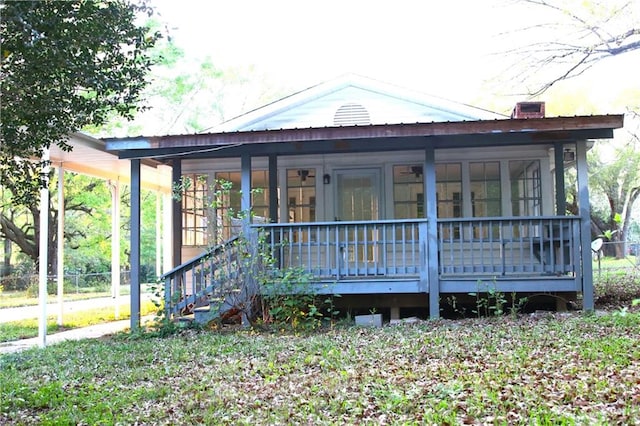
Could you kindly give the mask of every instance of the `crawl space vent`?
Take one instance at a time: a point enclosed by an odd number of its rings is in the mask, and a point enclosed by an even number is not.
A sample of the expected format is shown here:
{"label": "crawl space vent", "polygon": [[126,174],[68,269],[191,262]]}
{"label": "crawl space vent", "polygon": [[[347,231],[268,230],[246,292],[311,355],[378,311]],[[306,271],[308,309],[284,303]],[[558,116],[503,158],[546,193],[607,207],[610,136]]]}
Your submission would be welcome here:
{"label": "crawl space vent", "polygon": [[369,113],[362,105],[354,103],[349,103],[341,106],[336,112],[334,116],[334,125],[337,126],[363,125],[367,125],[371,124]]}

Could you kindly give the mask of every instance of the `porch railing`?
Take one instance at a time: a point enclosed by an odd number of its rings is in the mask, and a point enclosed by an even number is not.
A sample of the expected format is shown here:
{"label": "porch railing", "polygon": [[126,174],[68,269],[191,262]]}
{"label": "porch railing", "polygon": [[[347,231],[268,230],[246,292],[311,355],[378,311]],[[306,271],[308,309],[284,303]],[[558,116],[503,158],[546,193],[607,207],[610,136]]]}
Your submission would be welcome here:
{"label": "porch railing", "polygon": [[426,245],[423,239],[427,234],[427,220],[403,220],[299,223],[254,225],[266,231],[267,242],[282,268],[291,267],[301,268],[319,279],[329,280],[417,276],[425,266],[426,257],[425,253]]}
{"label": "porch railing", "polygon": [[518,275],[548,276],[553,275],[568,275],[575,276],[579,268],[579,218],[566,216],[555,216],[551,217],[535,217],[464,219],[444,219],[438,220],[439,273],[441,277],[477,274],[493,274],[497,276]]}
{"label": "porch railing", "polygon": [[[299,267],[321,279],[396,278],[417,277],[426,272],[427,219],[361,222],[339,222],[272,224],[253,225],[267,231],[267,241],[282,267]],[[579,218],[568,216],[442,219],[437,220],[438,260],[437,270],[441,278],[465,276],[480,274],[496,276],[574,276],[579,268]]]}
{"label": "porch railing", "polygon": [[[271,250],[281,268],[298,267],[313,275],[318,282],[326,281],[351,283],[399,280],[426,281],[429,268],[437,268],[439,279],[474,279],[482,275],[499,279],[562,278],[580,277],[580,218],[568,216],[535,217],[443,219],[437,220],[437,251],[438,265],[427,265],[428,223],[427,219],[360,222],[338,222],[267,224],[252,225],[252,229],[264,230],[266,247]],[[213,299],[223,299],[234,291],[227,283],[242,280],[237,237],[224,244],[216,247],[164,274],[166,310],[169,316],[181,315],[208,304]]]}

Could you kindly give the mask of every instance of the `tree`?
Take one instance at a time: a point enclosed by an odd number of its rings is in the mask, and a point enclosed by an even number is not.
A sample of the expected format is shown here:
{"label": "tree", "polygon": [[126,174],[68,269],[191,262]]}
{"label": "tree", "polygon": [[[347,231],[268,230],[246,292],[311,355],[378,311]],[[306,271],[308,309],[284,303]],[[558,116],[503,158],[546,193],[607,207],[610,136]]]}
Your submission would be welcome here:
{"label": "tree", "polygon": [[33,204],[38,190],[46,184],[46,176],[41,175],[43,150],[55,144],[65,151],[72,148],[66,143],[69,134],[90,124],[97,125],[103,124],[111,111],[125,117],[131,117],[138,108],[139,95],[147,83],[145,77],[152,63],[147,51],[153,46],[161,35],[135,23],[140,12],[151,14],[153,10],[144,3],[132,4],[126,0],[16,1],[7,2],[0,0],[0,34],[2,62],[0,66],[1,121],[0,128],[0,174],[2,185],[12,193],[13,202],[29,206]]}
{"label": "tree", "polygon": [[[531,7],[529,13],[542,12],[545,20],[522,29],[522,33],[535,42],[521,45],[507,52],[514,64],[511,68],[512,80],[518,85],[527,87],[526,94],[533,97],[549,93],[549,89],[564,81],[581,75],[597,64],[615,57],[629,58],[640,51],[640,6],[636,0],[615,0],[604,2],[593,0],[582,1],[572,0],[519,0],[517,4]],[[591,219],[593,236],[606,235],[614,242],[616,257],[624,257],[624,247],[632,221],[632,211],[640,193],[640,163],[638,115],[638,94],[633,77],[629,82],[622,100],[627,112],[625,130],[616,133],[616,140],[607,143],[607,148],[611,155],[604,155],[604,146],[600,143],[588,153],[592,207]],[[576,212],[574,188],[570,185],[568,190],[570,211]],[[621,66],[618,77],[614,75],[606,78],[625,78]],[[597,112],[598,108],[594,105],[585,113]],[[564,114],[576,112],[564,110]],[[598,204],[598,198],[605,201]]]}
{"label": "tree", "polygon": [[[104,211],[108,212],[109,196],[101,196],[100,185],[105,186],[100,180],[66,173],[66,181],[65,208],[67,215],[70,219],[65,227],[65,238],[71,249],[79,247],[78,239],[84,239],[90,232],[96,232],[96,224],[109,223],[104,217],[100,217],[90,226],[75,223],[88,216],[104,215]],[[39,245],[37,236],[39,235],[39,219],[40,215],[39,204],[25,206],[13,203],[11,196],[2,197],[2,203],[0,207],[0,237],[15,244],[23,254],[37,264],[39,256]],[[56,261],[58,212],[54,207],[52,198],[48,212],[49,218],[48,249],[48,272],[54,275],[56,268]],[[109,235],[103,233],[102,238]]]}
{"label": "tree", "polygon": [[[595,196],[601,196],[606,200],[601,222],[598,227],[601,235],[607,235],[610,240],[614,242],[615,252],[616,257],[621,258],[625,256],[625,244],[631,224],[633,205],[640,195],[640,140],[630,140],[628,144],[621,147],[616,147],[613,155],[613,159],[608,161],[603,159],[602,151],[599,146],[595,147],[589,156],[589,168],[598,172],[590,175],[590,184]],[[592,211],[592,216],[598,217],[597,213]]]}
{"label": "tree", "polygon": [[206,131],[228,119],[241,114],[259,105],[271,102],[286,92],[254,67],[234,67],[220,68],[214,65],[210,58],[206,58],[185,69],[180,66],[183,53],[178,47],[167,47],[162,50],[162,61],[152,68],[153,81],[145,90],[145,96],[154,106],[139,113],[130,121],[115,117],[103,126],[88,129],[95,137],[110,136],[194,133]]}
{"label": "tree", "polygon": [[526,93],[531,96],[540,95],[557,83],[580,75],[598,63],[609,58],[622,56],[640,50],[640,5],[634,0],[590,1],[562,0],[558,1],[538,0],[520,0],[520,3],[533,7],[532,13],[542,12],[552,20],[533,25],[520,30],[529,39],[535,42],[519,46],[505,53],[516,58],[512,70],[518,81],[530,85]]}
{"label": "tree", "polygon": [[[81,273],[107,273],[111,266],[111,196],[108,183],[101,179],[69,172],[65,172],[65,224],[64,228],[65,250],[65,268]],[[39,255],[38,247],[39,205],[27,206],[13,205],[9,197],[0,198],[0,239],[12,242],[29,261],[23,266],[30,266],[37,263]],[[142,244],[141,259],[146,279],[153,279],[156,251],[155,227],[156,213],[155,206],[157,194],[147,190],[142,190]],[[52,183],[52,200],[49,210],[49,232],[48,237],[49,257],[48,273],[52,275],[56,272],[57,226],[59,214],[55,207],[57,195],[55,179]],[[121,190],[121,202],[123,207],[121,211],[121,250],[120,257],[124,265],[128,262],[129,201],[129,186],[122,185]],[[15,268],[6,265],[8,272]],[[26,269],[31,273],[30,268],[19,268]]]}

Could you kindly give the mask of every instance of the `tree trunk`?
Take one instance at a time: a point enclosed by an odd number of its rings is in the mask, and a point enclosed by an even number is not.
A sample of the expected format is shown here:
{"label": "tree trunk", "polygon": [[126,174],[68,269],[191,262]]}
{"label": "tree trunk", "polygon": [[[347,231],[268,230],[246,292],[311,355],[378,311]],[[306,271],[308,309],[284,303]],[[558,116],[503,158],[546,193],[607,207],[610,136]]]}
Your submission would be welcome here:
{"label": "tree trunk", "polygon": [[11,266],[12,244],[8,238],[4,238],[4,252],[3,265],[0,271],[0,276],[3,277],[9,276],[11,273]]}

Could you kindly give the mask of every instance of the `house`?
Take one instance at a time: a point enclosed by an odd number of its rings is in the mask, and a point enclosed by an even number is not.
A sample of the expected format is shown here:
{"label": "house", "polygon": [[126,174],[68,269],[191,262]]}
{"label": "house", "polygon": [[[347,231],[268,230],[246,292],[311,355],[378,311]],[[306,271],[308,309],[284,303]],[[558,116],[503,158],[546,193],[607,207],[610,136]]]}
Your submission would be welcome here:
{"label": "house", "polygon": [[[172,166],[174,183],[185,177],[190,183],[181,202],[173,204],[174,265],[180,265],[167,275],[167,292],[180,291],[173,313],[201,299],[214,285],[212,255],[200,255],[214,242],[232,237],[234,224],[224,220],[229,210],[250,211],[262,222],[251,227],[265,230],[281,267],[297,266],[312,274],[316,292],[340,294],[345,305],[386,308],[394,318],[406,307],[422,308],[433,318],[438,317],[446,296],[495,291],[525,295],[548,294],[563,302],[580,296],[585,310],[593,310],[593,297],[586,153],[593,140],[613,137],[613,130],[623,126],[622,115],[544,117],[544,103],[520,103],[510,118],[438,98],[429,97],[361,77],[349,76],[315,86],[226,122],[212,133],[107,139],[107,149],[118,153],[120,159],[131,159],[131,180],[140,179],[140,160],[153,159]],[[219,179],[229,180],[238,191],[222,198],[213,216],[201,201]],[[566,168],[576,167],[579,216],[566,214]],[[132,254],[139,243],[139,229],[132,227]],[[135,184],[131,196],[140,196]]]}

